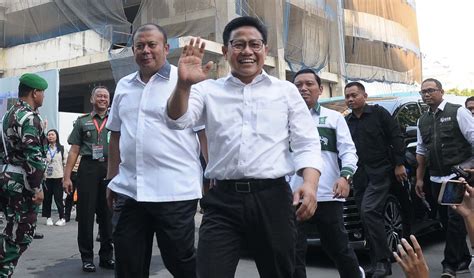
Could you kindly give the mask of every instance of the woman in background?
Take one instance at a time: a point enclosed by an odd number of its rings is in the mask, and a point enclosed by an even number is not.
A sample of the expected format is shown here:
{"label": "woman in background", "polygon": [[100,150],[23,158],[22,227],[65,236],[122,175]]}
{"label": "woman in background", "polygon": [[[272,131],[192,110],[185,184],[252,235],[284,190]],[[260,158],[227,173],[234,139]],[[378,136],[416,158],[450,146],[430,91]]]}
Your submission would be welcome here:
{"label": "woman in background", "polygon": [[45,174],[46,179],[45,180],[44,196],[42,212],[42,216],[47,218],[46,225],[51,226],[53,225],[51,214],[52,197],[54,196],[55,203],[58,209],[59,219],[54,225],[59,226],[64,226],[66,223],[64,212],[63,195],[63,190],[62,183],[63,181],[64,167],[66,160],[64,156],[64,147],[60,144],[58,131],[54,129],[50,129],[47,134],[48,145],[47,148],[47,166]]}

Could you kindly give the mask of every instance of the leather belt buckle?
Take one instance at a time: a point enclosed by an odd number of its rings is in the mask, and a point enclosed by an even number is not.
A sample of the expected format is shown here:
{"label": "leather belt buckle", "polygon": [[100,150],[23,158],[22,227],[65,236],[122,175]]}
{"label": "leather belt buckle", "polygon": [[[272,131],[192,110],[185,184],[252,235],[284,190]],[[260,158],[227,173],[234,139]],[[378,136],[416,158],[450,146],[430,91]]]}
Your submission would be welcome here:
{"label": "leather belt buckle", "polygon": [[250,182],[235,182],[234,184],[235,190],[236,192],[241,193],[250,193],[251,191]]}

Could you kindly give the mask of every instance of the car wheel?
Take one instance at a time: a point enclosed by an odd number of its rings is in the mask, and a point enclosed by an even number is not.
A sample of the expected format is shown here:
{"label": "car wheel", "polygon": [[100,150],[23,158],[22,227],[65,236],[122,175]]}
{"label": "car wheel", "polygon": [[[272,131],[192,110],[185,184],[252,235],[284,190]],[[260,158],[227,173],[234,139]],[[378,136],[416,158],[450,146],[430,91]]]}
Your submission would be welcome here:
{"label": "car wheel", "polygon": [[389,195],[386,202],[384,210],[384,223],[387,241],[389,249],[393,252],[397,252],[397,245],[400,244],[402,238],[404,234],[403,217],[401,207],[399,202],[394,195]]}

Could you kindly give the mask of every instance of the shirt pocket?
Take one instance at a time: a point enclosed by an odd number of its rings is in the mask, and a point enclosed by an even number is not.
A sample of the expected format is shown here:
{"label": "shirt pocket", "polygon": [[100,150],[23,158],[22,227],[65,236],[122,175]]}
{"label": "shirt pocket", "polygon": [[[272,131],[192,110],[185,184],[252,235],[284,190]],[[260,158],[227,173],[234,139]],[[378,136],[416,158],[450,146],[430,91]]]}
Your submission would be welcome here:
{"label": "shirt pocket", "polygon": [[83,139],[90,140],[93,136],[93,132],[97,131],[94,125],[84,125],[82,131],[82,135]]}
{"label": "shirt pocket", "polygon": [[271,104],[265,103],[258,103],[257,108],[257,123],[256,127],[257,133],[261,135],[265,135],[274,136],[279,134],[286,133],[288,128],[288,110],[286,106],[280,103],[276,103]]}

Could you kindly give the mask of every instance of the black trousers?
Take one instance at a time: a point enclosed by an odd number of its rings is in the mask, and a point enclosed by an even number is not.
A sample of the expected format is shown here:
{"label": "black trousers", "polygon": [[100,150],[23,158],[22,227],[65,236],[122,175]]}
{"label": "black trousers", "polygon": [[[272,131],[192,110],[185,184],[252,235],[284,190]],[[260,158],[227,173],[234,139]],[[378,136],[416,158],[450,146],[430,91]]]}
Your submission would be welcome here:
{"label": "black trousers", "polygon": [[95,213],[99,221],[99,229],[101,240],[99,254],[101,260],[105,260],[113,258],[111,214],[107,206],[106,197],[106,185],[103,181],[106,175],[107,169],[107,162],[100,162],[82,157],[81,163],[78,170],[78,199],[77,208],[78,230],[78,235],[77,239],[80,253],[83,262],[93,262],[94,253],[93,248],[94,239],[93,232]]}
{"label": "black trousers", "polygon": [[201,207],[205,210],[199,232],[199,238],[197,256],[197,270],[199,278],[227,278],[234,277],[237,265],[240,257],[242,244],[246,246],[255,260],[260,277],[271,278],[287,278],[292,276],[294,269],[296,230],[295,210],[292,204],[292,193],[288,184],[284,181],[259,191],[248,193],[240,193],[231,191],[225,186],[219,185],[210,189],[201,201]]}
{"label": "black trousers", "polygon": [[354,197],[360,213],[365,232],[365,235],[369,246],[371,262],[374,263],[380,261],[388,260],[391,256],[391,252],[388,246],[387,239],[385,234],[384,219],[384,206],[388,196],[391,183],[392,171],[392,166],[373,168],[366,166],[360,166],[354,177]]}
{"label": "black trousers", "polygon": [[293,278],[306,278],[306,265],[307,239],[305,230],[305,226],[309,223],[316,224],[320,235],[320,238],[323,249],[335,264],[339,272],[340,277],[347,278],[352,278],[359,277],[359,263],[354,251],[349,245],[349,239],[343,221],[343,202],[335,201],[329,201],[327,202],[318,202],[318,206],[316,211],[312,218],[304,222],[298,222],[298,237],[296,243],[296,251],[295,270]]}
{"label": "black trousers", "polygon": [[152,251],[153,237],[155,233],[163,261],[166,267],[175,278],[196,278],[196,260],[194,243],[195,239],[195,225],[194,218],[197,208],[197,200],[166,202],[139,202],[129,197],[119,194],[115,204],[113,217],[114,229],[113,236],[115,248],[115,278],[127,278],[132,277],[137,278],[148,277]]}
{"label": "black trousers", "polygon": [[[440,214],[441,220],[446,229],[446,242],[444,252],[444,260],[441,262],[443,266],[448,266],[454,269],[462,262],[471,262],[471,256],[466,241],[467,232],[465,226],[462,216],[455,212],[451,207],[438,205],[438,210]],[[440,183],[431,182],[432,193],[435,200],[438,200],[438,196],[440,191],[441,185]]]}
{"label": "black trousers", "polygon": [[64,219],[64,210],[63,197],[62,178],[49,178],[45,180],[44,199],[42,205],[42,216],[47,218],[51,218],[51,213],[52,199],[54,195],[54,200],[57,207],[60,219]]}

